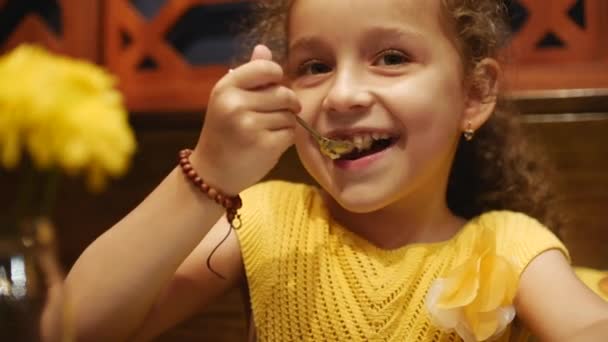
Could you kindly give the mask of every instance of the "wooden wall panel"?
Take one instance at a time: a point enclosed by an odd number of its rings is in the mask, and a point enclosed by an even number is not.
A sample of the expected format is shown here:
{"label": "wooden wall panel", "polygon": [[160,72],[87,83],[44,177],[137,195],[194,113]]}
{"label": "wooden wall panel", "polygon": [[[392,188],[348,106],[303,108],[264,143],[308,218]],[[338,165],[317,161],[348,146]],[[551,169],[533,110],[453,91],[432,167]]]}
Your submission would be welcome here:
{"label": "wooden wall panel", "polygon": [[3,0],[0,3],[0,12],[15,8],[15,4],[20,3],[21,8],[25,10],[26,14],[9,35],[5,41],[0,41],[0,51],[5,52],[24,42],[40,43],[53,51],[72,56],[86,59],[95,62],[100,62],[101,44],[100,40],[101,28],[101,0],[46,0],[50,3],[59,5],[59,20],[62,32],[56,33],[41,16],[38,9],[39,3],[35,1]]}
{"label": "wooden wall panel", "polygon": [[573,114],[555,114],[527,116],[526,128],[539,143],[555,166],[558,195],[558,206],[568,219],[567,223],[559,233],[570,251],[574,264],[608,270],[608,135],[608,113],[595,113]]}
{"label": "wooden wall panel", "polygon": [[[167,0],[153,18],[149,19],[143,16],[130,0],[108,0],[105,4],[105,59],[108,67],[120,77],[121,82],[120,87],[125,92],[129,108],[134,111],[161,111],[170,110],[201,111],[205,108],[210,91],[217,80],[229,70],[227,64],[216,64],[197,66],[190,65],[166,39],[167,32],[191,9],[197,6],[244,2],[233,0]],[[147,62],[152,67],[141,67]]]}
{"label": "wooden wall panel", "polygon": [[[149,18],[143,15],[134,4],[145,0],[47,0],[61,7],[62,34],[56,34],[33,9],[14,29],[7,40],[0,42],[0,50],[5,51],[25,41],[41,43],[55,51],[104,63],[120,78],[120,86],[126,96],[128,106],[133,112],[200,111],[205,107],[210,89],[227,70],[226,62],[193,66],[167,39],[167,35],[189,11],[197,7],[251,2],[235,0],[175,0],[153,1],[161,5],[158,13]],[[511,0],[521,16],[511,43],[505,52],[508,63],[506,67],[507,89],[516,93],[533,90],[587,88],[608,88],[608,2],[604,0]],[[31,7],[37,2],[21,2],[17,0],[0,0],[0,11],[20,3]],[[206,32],[186,32],[186,34],[202,34]]]}
{"label": "wooden wall panel", "polygon": [[509,47],[505,50],[506,58],[510,63],[506,74],[509,80],[509,86],[514,91],[520,91],[546,89],[583,88],[608,88],[608,16],[608,2],[604,0],[514,0],[520,10],[522,22],[515,33]]}
{"label": "wooden wall panel", "polygon": [[[125,92],[129,108],[135,112],[168,111],[201,111],[206,105],[209,91],[217,80],[227,71],[226,63],[192,65],[167,40],[167,33],[177,25],[183,16],[195,7],[248,2],[232,0],[168,0],[154,2],[162,5],[154,16],[144,16],[136,5],[144,0],[107,0],[105,4],[104,26],[105,34],[105,59],[108,65],[121,78],[121,88]],[[534,90],[588,88],[608,88],[608,29],[608,2],[604,0],[509,0],[514,18],[514,35],[509,47],[505,49],[507,89],[514,93]],[[189,34],[196,35],[209,28],[192,27]]]}

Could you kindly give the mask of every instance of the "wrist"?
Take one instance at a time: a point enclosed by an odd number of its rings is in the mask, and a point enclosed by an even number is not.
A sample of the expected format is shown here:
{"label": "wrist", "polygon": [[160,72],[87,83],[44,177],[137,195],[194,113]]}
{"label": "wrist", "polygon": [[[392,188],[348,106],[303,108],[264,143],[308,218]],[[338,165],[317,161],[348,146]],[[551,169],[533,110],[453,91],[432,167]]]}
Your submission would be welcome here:
{"label": "wrist", "polygon": [[[191,161],[192,150],[188,149],[185,149],[179,152],[179,165],[184,175],[190,182],[194,186],[207,197],[226,209],[226,217],[232,228],[236,228],[240,227],[240,217],[238,214],[238,209],[240,209],[243,204],[239,195],[231,195],[226,193],[210,184],[200,176]],[[237,220],[237,225],[233,222]]]}
{"label": "wrist", "polygon": [[230,180],[224,180],[222,176],[226,174],[225,170],[219,169],[214,163],[209,161],[205,158],[201,157],[201,153],[198,153],[196,147],[188,157],[189,161],[193,168],[205,181],[208,185],[220,191],[227,196],[237,196],[242,190],[235,187],[231,184]]}

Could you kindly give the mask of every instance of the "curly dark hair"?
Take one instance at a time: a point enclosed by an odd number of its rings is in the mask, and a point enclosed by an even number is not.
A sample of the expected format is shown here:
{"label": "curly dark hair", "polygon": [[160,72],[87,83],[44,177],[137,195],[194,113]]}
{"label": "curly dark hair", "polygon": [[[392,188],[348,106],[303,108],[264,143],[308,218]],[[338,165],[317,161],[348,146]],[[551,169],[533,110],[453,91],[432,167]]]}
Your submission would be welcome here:
{"label": "curly dark hair", "polygon": [[[513,103],[498,93],[498,102],[492,117],[476,132],[473,141],[460,141],[449,178],[447,193],[447,204],[454,213],[468,219],[490,210],[511,210],[528,214],[556,232],[562,227],[562,217],[552,204],[553,198],[548,173],[550,169],[537,148],[528,142],[521,124],[521,117],[515,109]],[[442,0],[442,20],[452,34],[462,59],[464,71],[468,81],[475,86],[483,75],[476,72],[476,67],[481,60],[488,57],[498,59],[509,37],[508,12],[504,0]],[[288,15],[294,0],[258,1],[255,6],[253,20],[255,24],[246,34],[246,47],[248,51],[254,44],[263,43],[270,47],[278,61],[283,61],[287,54]]]}

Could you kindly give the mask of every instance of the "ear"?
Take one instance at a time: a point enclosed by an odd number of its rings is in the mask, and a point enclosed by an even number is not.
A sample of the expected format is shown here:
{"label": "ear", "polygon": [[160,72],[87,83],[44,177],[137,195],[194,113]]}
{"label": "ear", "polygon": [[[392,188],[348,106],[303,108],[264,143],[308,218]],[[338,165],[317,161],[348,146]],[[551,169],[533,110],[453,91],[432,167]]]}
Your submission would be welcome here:
{"label": "ear", "polygon": [[476,65],[467,84],[467,94],[464,113],[461,124],[462,131],[469,129],[477,130],[487,121],[494,111],[497,103],[501,74],[501,69],[499,64],[494,58],[485,58]]}

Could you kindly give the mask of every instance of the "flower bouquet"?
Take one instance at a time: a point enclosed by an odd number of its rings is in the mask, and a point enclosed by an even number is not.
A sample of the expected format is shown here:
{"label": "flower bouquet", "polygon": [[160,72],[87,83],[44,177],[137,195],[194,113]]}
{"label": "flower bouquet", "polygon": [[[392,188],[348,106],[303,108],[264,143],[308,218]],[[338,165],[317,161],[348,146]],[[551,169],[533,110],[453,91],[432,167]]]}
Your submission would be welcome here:
{"label": "flower bouquet", "polygon": [[[0,58],[0,185],[9,183],[8,178],[18,180],[15,191],[2,191],[2,196],[8,196],[12,205],[0,212],[0,340],[23,341],[40,340],[39,329],[41,314],[50,286],[55,291],[61,287],[63,275],[55,254],[55,240],[51,217],[59,180],[66,176],[84,176],[88,188],[93,192],[102,191],[109,177],[119,177],[126,172],[135,149],[135,139],[128,123],[128,114],[124,107],[121,94],[114,88],[115,79],[98,65],[53,54],[36,45],[23,44]],[[70,330],[67,324],[69,312],[64,304],[63,340],[70,340]],[[68,295],[61,289],[61,299],[65,305]]]}

